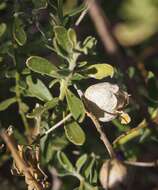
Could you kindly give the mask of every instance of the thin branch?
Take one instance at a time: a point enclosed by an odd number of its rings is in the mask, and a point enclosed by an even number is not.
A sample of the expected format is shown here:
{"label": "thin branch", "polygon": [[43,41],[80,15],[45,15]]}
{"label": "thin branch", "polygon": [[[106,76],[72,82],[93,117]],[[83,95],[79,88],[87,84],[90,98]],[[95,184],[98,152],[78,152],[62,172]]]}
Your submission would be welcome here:
{"label": "thin branch", "polygon": [[156,160],[152,162],[144,162],[130,161],[123,161],[124,163],[132,166],[145,167],[158,167],[158,160]]}
{"label": "thin branch", "polygon": [[[94,114],[88,111],[88,108],[86,111],[87,116],[91,119],[95,126],[97,130],[100,135],[100,138],[104,144],[111,158],[116,158],[116,156],[112,146],[109,141],[106,135],[102,130],[101,126]],[[83,101],[85,105],[86,108],[86,99],[84,97],[82,90],[77,87],[77,85],[74,85],[75,90],[76,89],[79,96]]]}
{"label": "thin branch", "polygon": [[30,169],[30,168],[27,163],[22,160],[15,145],[13,140],[12,139],[6,132],[2,131],[0,134],[1,138],[3,139],[11,153],[14,160],[18,168],[19,168],[24,172],[22,173],[26,176],[25,177],[26,182],[31,182],[31,186],[35,187],[34,188],[34,189],[39,190],[43,190],[42,186],[40,185],[32,175]]}
{"label": "thin branch", "polygon": [[90,112],[86,111],[87,116],[91,119],[95,126],[97,130],[100,135],[100,138],[103,142],[111,158],[116,158],[116,156],[112,146],[109,141],[106,135],[102,130],[101,126],[97,119],[94,115],[95,114],[93,114]]}
{"label": "thin branch", "polygon": [[80,15],[76,22],[75,21],[75,26],[78,26],[81,22],[85,16],[88,12],[89,7],[91,6],[91,1],[88,5],[87,3],[85,4],[86,8]]}
{"label": "thin branch", "polygon": [[47,135],[54,130],[64,123],[72,117],[72,114],[71,113],[69,114],[60,121],[53,126],[43,134],[42,134],[40,138],[41,138],[46,135]]}

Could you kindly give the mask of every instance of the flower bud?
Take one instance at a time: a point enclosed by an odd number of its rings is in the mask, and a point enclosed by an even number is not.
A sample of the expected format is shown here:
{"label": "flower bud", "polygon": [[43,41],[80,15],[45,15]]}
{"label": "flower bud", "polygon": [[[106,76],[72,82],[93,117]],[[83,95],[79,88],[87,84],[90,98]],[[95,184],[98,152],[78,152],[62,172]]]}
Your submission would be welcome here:
{"label": "flower bud", "polygon": [[98,121],[106,122],[110,121],[114,119],[118,116],[118,114],[128,103],[129,99],[129,95],[124,91],[119,89],[119,86],[115,84],[112,84],[108,82],[102,82],[104,83],[99,83],[91,86],[87,88],[84,94],[85,97],[87,101],[87,105],[89,110],[100,120]]}
{"label": "flower bud", "polygon": [[111,160],[107,160],[102,166],[100,172],[100,181],[103,188],[113,190],[118,190],[126,186],[128,181],[127,178],[127,167],[122,163],[118,160],[117,159],[113,159]]}

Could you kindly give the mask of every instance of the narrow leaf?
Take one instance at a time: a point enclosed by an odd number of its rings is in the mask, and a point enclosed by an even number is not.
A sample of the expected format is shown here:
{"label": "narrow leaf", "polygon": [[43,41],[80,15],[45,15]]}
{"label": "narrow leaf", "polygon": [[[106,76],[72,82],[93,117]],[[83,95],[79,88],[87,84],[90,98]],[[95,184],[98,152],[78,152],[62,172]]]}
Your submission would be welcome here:
{"label": "narrow leaf", "polygon": [[76,145],[83,145],[85,141],[85,138],[86,140],[85,134],[81,127],[79,126],[77,122],[73,121],[70,122],[65,124],[64,129],[65,129],[65,133],[70,142],[71,142]]}
{"label": "narrow leaf", "polygon": [[24,27],[22,22],[23,21],[18,18],[15,18],[13,26],[13,36],[15,40],[18,44],[18,45],[22,46],[26,43],[27,39],[26,32],[25,34]]}
{"label": "narrow leaf", "polygon": [[75,120],[79,120],[77,121],[82,122],[85,116],[85,109],[83,104],[81,100],[77,97],[69,90],[67,89],[66,93],[66,97],[69,109],[71,112]]}
{"label": "narrow leaf", "polygon": [[77,44],[77,38],[75,30],[70,28],[68,31],[68,37],[72,44],[73,44],[73,48],[75,48]]}
{"label": "narrow leaf", "polygon": [[0,37],[5,33],[7,26],[5,23],[1,23],[0,26]]}
{"label": "narrow leaf", "polygon": [[59,161],[59,162],[65,170],[70,171],[68,172],[73,172],[75,170],[73,166],[70,161],[65,154],[66,153],[60,152],[57,153],[57,157]]}
{"label": "narrow leaf", "polygon": [[16,102],[16,98],[14,97],[12,98],[10,98],[5,100],[1,102],[0,103],[0,111],[4,111],[6,109],[12,104]]}
{"label": "narrow leaf", "polygon": [[87,160],[87,154],[83,154],[83,155],[79,157],[76,163],[76,167],[78,172],[80,172],[81,169]]}

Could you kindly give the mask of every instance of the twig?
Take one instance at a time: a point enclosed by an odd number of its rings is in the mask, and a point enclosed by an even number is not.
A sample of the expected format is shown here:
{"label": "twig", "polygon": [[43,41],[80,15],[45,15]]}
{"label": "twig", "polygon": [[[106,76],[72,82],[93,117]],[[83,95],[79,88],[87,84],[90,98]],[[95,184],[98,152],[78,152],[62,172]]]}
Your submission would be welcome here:
{"label": "twig", "polygon": [[35,188],[33,189],[39,190],[43,190],[42,186],[40,185],[32,175],[30,169],[30,168],[27,163],[22,160],[14,143],[10,136],[5,132],[3,130],[0,134],[1,137],[5,142],[12,155],[12,158],[13,156],[15,162],[19,169],[20,168],[22,170],[25,176],[25,180],[27,181],[31,181],[31,185]]}
{"label": "twig", "polygon": [[[91,119],[95,126],[97,130],[100,135],[100,138],[103,142],[111,158],[116,158],[116,156],[112,146],[109,141],[106,135],[102,130],[101,126],[94,114],[88,111],[87,112],[88,108],[86,111],[87,116]],[[86,107],[86,98],[85,100],[84,95],[81,89],[78,88],[77,85],[74,85],[75,90],[76,89],[79,96],[83,101]]]}
{"label": "twig", "polygon": [[88,12],[89,6],[90,8],[91,3],[87,4],[86,2],[86,6],[85,4],[86,8],[81,14],[75,23],[75,26],[78,26],[81,22],[85,16]]}
{"label": "twig", "polygon": [[41,135],[40,138],[45,137],[43,136],[47,135],[54,130],[64,123],[73,116],[72,115],[71,113],[69,114],[60,121],[53,126],[48,130],[45,132],[43,132],[45,133]]}
{"label": "twig", "polygon": [[145,167],[158,167],[158,160],[151,162],[145,162],[131,161],[123,161],[124,163],[132,166]]}
{"label": "twig", "polygon": [[106,135],[102,130],[101,126],[97,119],[94,115],[95,114],[93,114],[90,112],[86,111],[87,116],[92,120],[97,130],[100,135],[100,138],[103,142],[108,151],[109,154],[111,158],[116,158],[116,156],[112,146],[109,141]]}

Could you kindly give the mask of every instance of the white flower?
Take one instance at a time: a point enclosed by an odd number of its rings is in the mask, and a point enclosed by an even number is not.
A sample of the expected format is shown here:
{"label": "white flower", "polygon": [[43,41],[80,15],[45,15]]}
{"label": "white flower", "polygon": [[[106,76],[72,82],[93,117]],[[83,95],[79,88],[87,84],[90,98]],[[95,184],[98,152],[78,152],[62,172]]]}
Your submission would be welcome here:
{"label": "white flower", "polygon": [[112,84],[108,82],[102,82],[104,83],[99,83],[91,86],[87,88],[84,94],[85,97],[87,101],[88,109],[90,111],[100,120],[98,121],[106,122],[110,121],[117,117],[118,115],[123,113],[123,108],[127,105],[129,100],[129,96],[125,91],[121,90],[117,84]]}

